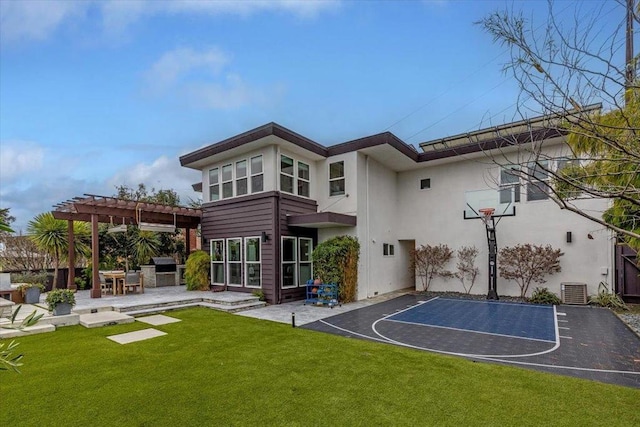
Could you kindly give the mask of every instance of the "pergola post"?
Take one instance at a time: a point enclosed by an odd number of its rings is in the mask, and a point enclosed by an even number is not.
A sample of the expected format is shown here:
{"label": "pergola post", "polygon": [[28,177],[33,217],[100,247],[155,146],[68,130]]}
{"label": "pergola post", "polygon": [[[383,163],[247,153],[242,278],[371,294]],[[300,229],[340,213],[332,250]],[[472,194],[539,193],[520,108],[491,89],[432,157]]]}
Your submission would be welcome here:
{"label": "pergola post", "polygon": [[101,287],[99,275],[99,243],[98,222],[99,218],[97,214],[91,214],[91,227],[92,261],[92,281],[91,298],[101,298]]}
{"label": "pergola post", "polygon": [[69,267],[67,284],[67,288],[73,290],[77,290],[77,287],[75,283],[75,239],[72,220],[68,220],[68,253]]}

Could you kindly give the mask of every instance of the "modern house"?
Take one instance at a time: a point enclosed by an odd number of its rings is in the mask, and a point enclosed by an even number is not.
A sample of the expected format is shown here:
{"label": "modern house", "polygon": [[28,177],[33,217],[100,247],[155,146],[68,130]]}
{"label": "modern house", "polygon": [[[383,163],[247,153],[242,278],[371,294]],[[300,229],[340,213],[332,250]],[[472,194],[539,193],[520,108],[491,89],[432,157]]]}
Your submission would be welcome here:
{"label": "modern house", "polygon": [[[421,151],[386,132],[327,147],[273,122],[186,154],[180,158],[181,166],[202,171],[202,228],[203,248],[208,248],[212,256],[212,282],[214,288],[248,292],[261,289],[270,303],[279,303],[304,297],[305,283],[314,276],[311,252],[318,243],[337,235],[357,236],[361,246],[358,280],[358,300],[408,287],[422,288],[421,280],[410,269],[410,250],[421,245],[442,243],[455,250],[463,246],[476,246],[480,252],[476,263],[481,273],[471,293],[487,294],[487,237],[483,222],[470,216],[468,203],[482,203],[473,194],[492,194],[514,214],[500,218],[497,228],[498,248],[522,243],[549,244],[562,250],[561,273],[549,277],[545,286],[560,296],[563,282],[585,283],[589,294],[596,294],[599,282],[613,283],[615,268],[613,235],[595,223],[560,209],[540,188],[516,179],[508,173],[509,169],[526,163],[532,147],[547,154],[550,167],[561,168],[568,160],[568,150],[562,133],[547,126],[544,117],[420,144]],[[436,279],[431,290],[464,291],[458,279]],[[498,294],[519,295],[520,290],[515,283],[498,277]],[[576,201],[590,211],[601,212],[608,207],[605,201],[585,199]],[[550,176],[538,174],[539,180],[548,180]]]}

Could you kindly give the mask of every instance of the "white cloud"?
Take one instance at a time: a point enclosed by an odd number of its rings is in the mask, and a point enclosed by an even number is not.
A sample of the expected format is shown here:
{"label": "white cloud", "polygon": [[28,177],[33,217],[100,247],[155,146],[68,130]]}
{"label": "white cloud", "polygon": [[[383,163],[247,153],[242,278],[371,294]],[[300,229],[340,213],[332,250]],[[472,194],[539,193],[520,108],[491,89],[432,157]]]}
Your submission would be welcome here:
{"label": "white cloud", "polygon": [[3,44],[24,40],[32,41],[46,39],[61,27],[72,24],[79,19],[88,19],[95,15],[100,17],[102,27],[107,34],[114,35],[120,34],[137,21],[147,16],[184,14],[185,15],[207,15],[211,16],[224,15],[246,16],[264,12],[283,12],[305,19],[313,18],[322,12],[336,9],[340,6],[341,0],[310,1],[306,0],[222,0],[218,1],[204,0],[187,0],[165,1],[131,0],[0,0],[0,38]]}
{"label": "white cloud", "polygon": [[177,99],[192,107],[211,109],[234,109],[253,104],[264,104],[273,99],[277,99],[282,92],[282,88],[275,86],[266,90],[252,86],[243,80],[240,75],[227,69],[230,65],[230,56],[215,47],[201,51],[183,47],[164,53],[150,68],[145,74],[146,84],[151,95],[159,97],[166,97],[173,100]]}
{"label": "white cloud", "polygon": [[64,22],[85,15],[90,3],[89,1],[60,0],[55,1],[47,0],[0,0],[0,38],[3,44],[23,40],[41,40],[47,38]]}
{"label": "white cloud", "polygon": [[30,174],[42,168],[44,153],[44,149],[40,146],[31,142],[17,141],[2,141],[0,144],[0,182],[5,186],[8,182],[18,178],[22,175]]}
{"label": "white cloud", "polygon": [[192,184],[202,179],[199,172],[181,167],[177,159],[165,156],[161,156],[150,163],[139,163],[121,170],[115,174],[104,183],[107,188],[111,189],[107,195],[112,195],[115,191],[115,186],[125,185],[136,188],[139,183],[144,183],[149,191],[154,187],[156,190],[165,189],[172,189],[176,191],[180,197],[182,205],[188,203],[188,199],[194,199],[200,196],[192,190]]}
{"label": "white cloud", "polygon": [[152,65],[151,69],[147,74],[147,80],[151,86],[157,89],[165,89],[177,83],[186,78],[191,74],[200,70],[208,76],[214,76],[218,75],[224,66],[229,62],[229,57],[217,48],[213,48],[201,52],[197,52],[189,48],[179,48],[174,50],[164,53],[158,61]]}

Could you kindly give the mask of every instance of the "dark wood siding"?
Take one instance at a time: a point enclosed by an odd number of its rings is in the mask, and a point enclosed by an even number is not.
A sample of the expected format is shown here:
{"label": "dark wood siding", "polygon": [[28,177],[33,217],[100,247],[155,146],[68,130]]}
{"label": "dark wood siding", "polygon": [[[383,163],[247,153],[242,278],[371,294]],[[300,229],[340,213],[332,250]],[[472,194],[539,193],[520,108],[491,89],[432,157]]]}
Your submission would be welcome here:
{"label": "dark wood siding", "polygon": [[[314,247],[317,243],[317,229],[297,227],[290,227],[287,223],[287,215],[297,215],[317,212],[317,203],[313,200],[284,194],[281,196],[279,222],[281,236],[286,236],[305,237],[312,238]],[[300,288],[282,289],[281,302],[286,302],[304,298],[306,290],[305,286]],[[278,259],[278,264],[281,262]]]}
{"label": "dark wood siding", "polygon": [[[266,192],[258,194],[237,198],[208,203],[203,205],[202,227],[203,249],[209,251],[211,240],[241,237],[261,236],[262,232],[267,232],[268,241],[261,244],[262,290],[269,303],[278,303],[304,298],[305,288],[280,289],[280,246],[281,236],[312,237],[315,246],[317,242],[317,229],[291,227],[287,226],[287,215],[312,213],[317,211],[317,203],[313,200],[288,195],[275,192]],[[236,287],[228,287],[228,290],[243,292],[252,292],[254,288]]]}
{"label": "dark wood siding", "polygon": [[[277,299],[276,291],[273,285],[276,279],[275,260],[278,259],[274,242],[275,230],[274,211],[277,193],[269,192],[239,198],[209,203],[203,205],[202,227],[203,249],[209,252],[210,248],[209,242],[213,239],[224,239],[238,237],[245,237],[260,236],[264,230],[269,237],[269,241],[261,243],[262,290],[268,302],[273,303]],[[255,288],[235,287],[228,287],[228,290],[251,293]]]}

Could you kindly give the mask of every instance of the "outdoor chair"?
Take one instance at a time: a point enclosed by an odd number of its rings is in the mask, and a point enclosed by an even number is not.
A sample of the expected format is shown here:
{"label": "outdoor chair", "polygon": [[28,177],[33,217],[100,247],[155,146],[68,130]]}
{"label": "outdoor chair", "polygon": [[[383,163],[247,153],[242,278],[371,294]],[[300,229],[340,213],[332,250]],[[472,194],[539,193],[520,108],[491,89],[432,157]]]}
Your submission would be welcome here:
{"label": "outdoor chair", "polygon": [[99,272],[99,279],[101,287],[101,290],[102,294],[103,294],[107,292],[112,293],[113,291],[113,282],[112,280],[108,281],[107,280],[103,274],[103,273]]}
{"label": "outdoor chair", "polygon": [[125,276],[123,287],[123,293],[125,294],[129,291],[136,292],[137,288],[139,293],[144,293],[143,277],[142,273],[138,272],[127,272]]}

